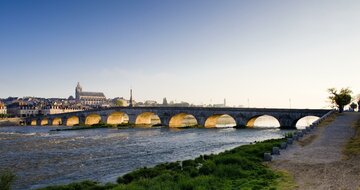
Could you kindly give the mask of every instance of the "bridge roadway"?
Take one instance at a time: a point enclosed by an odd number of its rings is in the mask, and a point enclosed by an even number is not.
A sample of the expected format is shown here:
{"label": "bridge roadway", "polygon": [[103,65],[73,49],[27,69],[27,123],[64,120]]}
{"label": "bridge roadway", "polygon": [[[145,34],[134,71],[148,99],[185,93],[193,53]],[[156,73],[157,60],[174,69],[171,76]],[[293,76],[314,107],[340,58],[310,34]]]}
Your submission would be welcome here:
{"label": "bridge roadway", "polygon": [[129,124],[142,125],[150,125],[159,124],[171,127],[182,127],[196,124],[202,126],[210,128],[215,127],[220,119],[225,115],[229,118],[231,117],[237,127],[250,127],[254,126],[255,121],[258,117],[266,115],[271,116],[278,120],[281,129],[294,129],[298,120],[307,116],[313,116],[320,117],[331,111],[324,109],[287,109],[253,108],[226,108],[190,107],[112,107],[110,108],[97,109],[84,111],[31,117],[27,118],[26,121],[28,125],[64,125],[68,126],[81,125],[92,125],[101,123],[115,125],[127,123]]}

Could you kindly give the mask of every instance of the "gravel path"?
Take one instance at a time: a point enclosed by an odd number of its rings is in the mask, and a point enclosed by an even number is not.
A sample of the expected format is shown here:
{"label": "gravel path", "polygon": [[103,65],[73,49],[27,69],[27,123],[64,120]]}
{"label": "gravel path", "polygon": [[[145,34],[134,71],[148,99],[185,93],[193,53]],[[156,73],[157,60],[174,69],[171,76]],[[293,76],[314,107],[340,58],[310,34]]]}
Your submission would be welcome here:
{"label": "gravel path", "polygon": [[360,113],[343,113],[327,126],[323,127],[319,127],[304,137],[298,142],[292,145],[286,150],[282,151],[280,156],[275,157],[274,161],[269,165],[275,169],[288,171],[294,178],[297,185],[297,189],[304,190],[311,190],[315,189],[324,190],[336,189],[347,190],[360,190],[360,157],[355,157],[346,159],[342,153],[343,147],[350,138],[354,136],[355,132],[354,128],[351,127],[354,122],[360,118]]}

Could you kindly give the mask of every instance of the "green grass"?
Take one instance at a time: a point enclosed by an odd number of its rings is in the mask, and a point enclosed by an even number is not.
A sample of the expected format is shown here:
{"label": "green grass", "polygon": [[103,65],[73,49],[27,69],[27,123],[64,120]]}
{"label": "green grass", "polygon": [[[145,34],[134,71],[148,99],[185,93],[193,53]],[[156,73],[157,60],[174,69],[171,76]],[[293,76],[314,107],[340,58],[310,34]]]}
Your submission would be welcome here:
{"label": "green grass", "polygon": [[281,176],[281,177],[277,179],[277,184],[276,189],[279,190],[287,190],[296,189],[298,187],[295,182],[293,176],[288,173],[290,172],[284,171],[277,171]]}
{"label": "green grass", "polygon": [[186,160],[181,162],[163,163],[151,168],[141,168],[127,174],[118,178],[117,184],[111,184],[101,185],[96,182],[88,181],[59,186],[55,186],[43,188],[42,190],[56,190],[75,189],[79,190],[86,189],[103,190],[107,189],[124,190],[216,190],[221,189],[228,190],[234,190],[238,189],[245,190],[266,190],[277,189],[284,186],[288,188],[290,181],[289,176],[284,174],[283,172],[273,171],[262,162],[263,153],[271,151],[272,147],[279,146],[284,139],[269,140],[248,145],[241,146],[219,154],[204,155],[191,160]]}
{"label": "green grass", "polygon": [[356,156],[360,155],[360,117],[353,125],[353,126],[356,130],[356,133],[354,137],[349,140],[345,146],[343,153],[344,153],[347,158],[349,157]]}
{"label": "green grass", "polygon": [[0,190],[10,190],[11,188],[11,186],[14,181],[16,177],[11,171],[7,170],[5,171],[0,172]]}

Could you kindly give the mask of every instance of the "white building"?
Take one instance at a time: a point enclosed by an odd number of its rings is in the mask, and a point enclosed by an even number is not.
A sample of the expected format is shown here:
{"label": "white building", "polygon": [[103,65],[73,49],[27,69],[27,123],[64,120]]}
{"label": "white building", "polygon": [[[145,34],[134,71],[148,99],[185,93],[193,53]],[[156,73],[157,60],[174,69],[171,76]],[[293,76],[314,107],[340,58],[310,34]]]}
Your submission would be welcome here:
{"label": "white building", "polygon": [[0,115],[4,115],[7,114],[7,108],[4,104],[0,102]]}
{"label": "white building", "polygon": [[51,106],[46,106],[42,108],[41,113],[44,115],[58,114],[65,113],[81,111],[85,110],[79,107],[66,107],[53,105]]}
{"label": "white building", "polygon": [[39,114],[39,109],[37,107],[33,106],[21,106],[15,111],[17,112],[16,115],[22,117],[24,117],[35,116]]}

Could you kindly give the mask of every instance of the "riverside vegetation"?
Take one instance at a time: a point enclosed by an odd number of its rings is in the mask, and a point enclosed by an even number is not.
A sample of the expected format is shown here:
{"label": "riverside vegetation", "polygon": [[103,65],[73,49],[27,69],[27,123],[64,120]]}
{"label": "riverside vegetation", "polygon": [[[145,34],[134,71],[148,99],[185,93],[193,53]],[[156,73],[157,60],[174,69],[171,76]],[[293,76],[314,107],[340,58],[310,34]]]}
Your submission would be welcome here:
{"label": "riverside vegetation", "polygon": [[355,127],[356,132],[355,136],[349,140],[344,149],[343,153],[344,153],[346,157],[359,156],[360,156],[360,117],[353,125],[354,129]]}
{"label": "riverside vegetation", "polygon": [[122,190],[168,190],[191,190],[246,189],[286,189],[287,180],[290,180],[287,175],[281,172],[272,170],[262,161],[264,152],[270,152],[273,147],[278,145],[286,139],[275,139],[242,146],[217,154],[203,155],[192,160],[188,160],[169,163],[163,163],[151,168],[141,168],[117,178],[117,184],[110,183],[102,184],[92,181],[86,181],[73,183],[66,185],[51,186],[40,189],[43,190],[65,190],[70,189],[83,190],[87,189],[94,190],[105,190],[109,189]]}

